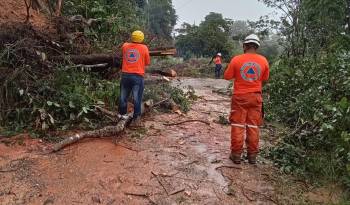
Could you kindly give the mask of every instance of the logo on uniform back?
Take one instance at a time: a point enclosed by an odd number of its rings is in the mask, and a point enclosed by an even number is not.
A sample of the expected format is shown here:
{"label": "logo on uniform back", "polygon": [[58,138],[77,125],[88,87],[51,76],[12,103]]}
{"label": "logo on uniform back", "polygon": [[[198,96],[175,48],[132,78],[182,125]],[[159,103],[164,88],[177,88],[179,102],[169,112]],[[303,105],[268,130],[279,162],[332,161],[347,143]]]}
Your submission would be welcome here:
{"label": "logo on uniform back", "polygon": [[126,54],[126,58],[127,62],[132,63],[134,63],[138,61],[140,57],[140,54],[138,50],[134,49],[131,49],[127,50]]}
{"label": "logo on uniform back", "polygon": [[240,72],[242,79],[245,79],[243,80],[251,82],[255,81],[259,79],[261,75],[261,68],[259,64],[253,62],[250,62],[246,63],[241,67]]}

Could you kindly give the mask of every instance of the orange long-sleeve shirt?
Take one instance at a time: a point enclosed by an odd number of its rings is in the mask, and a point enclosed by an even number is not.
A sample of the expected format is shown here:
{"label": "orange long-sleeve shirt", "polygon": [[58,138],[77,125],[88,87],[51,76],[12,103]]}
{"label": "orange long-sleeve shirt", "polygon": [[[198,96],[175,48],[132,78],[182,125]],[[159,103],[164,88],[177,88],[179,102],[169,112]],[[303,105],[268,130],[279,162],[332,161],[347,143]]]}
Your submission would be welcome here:
{"label": "orange long-sleeve shirt", "polygon": [[257,54],[246,53],[246,54],[239,55],[233,58],[227,68],[224,74],[224,79],[229,80],[234,79],[234,94],[242,94],[256,92],[262,92],[262,82],[269,80],[269,64],[267,60],[264,56]]}
{"label": "orange long-sleeve shirt", "polygon": [[142,76],[145,74],[145,70],[146,66],[150,65],[150,56],[148,47],[146,45],[137,43],[124,43],[122,47],[123,59],[122,68],[122,72],[125,73],[130,73],[137,74]]}

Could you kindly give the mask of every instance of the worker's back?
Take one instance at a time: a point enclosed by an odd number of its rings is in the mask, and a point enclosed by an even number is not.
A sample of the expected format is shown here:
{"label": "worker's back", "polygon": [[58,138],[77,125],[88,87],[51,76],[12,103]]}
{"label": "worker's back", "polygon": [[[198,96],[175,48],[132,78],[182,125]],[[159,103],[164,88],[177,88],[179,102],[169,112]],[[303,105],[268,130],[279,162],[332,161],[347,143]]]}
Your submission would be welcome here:
{"label": "worker's back", "polygon": [[227,80],[231,79],[235,79],[234,84],[234,94],[240,94],[257,92],[261,92],[262,88],[262,81],[268,80],[269,76],[269,67],[268,62],[264,56],[257,54],[249,53],[239,55],[233,58],[230,63],[226,71],[224,76]]}
{"label": "worker's back", "polygon": [[145,67],[150,64],[150,59],[149,50],[147,46],[143,44],[137,43],[124,43],[122,47],[123,57],[122,72],[125,73],[131,73],[135,74],[144,75],[145,71]]}

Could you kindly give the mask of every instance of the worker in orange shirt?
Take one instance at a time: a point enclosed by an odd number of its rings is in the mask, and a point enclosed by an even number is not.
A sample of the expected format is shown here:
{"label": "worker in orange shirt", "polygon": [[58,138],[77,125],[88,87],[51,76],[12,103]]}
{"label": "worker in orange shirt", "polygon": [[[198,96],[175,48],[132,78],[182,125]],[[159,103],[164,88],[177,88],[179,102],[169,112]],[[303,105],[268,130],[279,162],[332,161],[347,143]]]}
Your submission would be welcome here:
{"label": "worker in orange shirt", "polygon": [[222,67],[222,55],[221,53],[217,53],[217,54],[214,59],[215,67],[215,76],[216,78],[220,78],[221,71]]}
{"label": "worker in orange shirt", "polygon": [[137,126],[141,126],[141,109],[144,87],[144,77],[146,66],[150,65],[150,56],[148,47],[146,45],[142,44],[144,40],[144,36],[143,32],[139,31],[134,31],[131,36],[132,43],[124,43],[122,47],[122,75],[120,85],[120,91],[119,114],[123,117],[121,118],[126,118],[127,114],[127,105],[128,99],[131,93],[133,97],[134,102],[133,125]]}
{"label": "worker in orange shirt", "polygon": [[255,34],[251,34],[244,40],[243,45],[244,54],[237,56],[233,58],[224,74],[224,79],[229,80],[234,79],[234,93],[232,99],[230,120],[231,124],[231,153],[230,158],[234,163],[239,164],[241,163],[241,156],[243,151],[244,137],[246,135],[247,156],[250,164],[256,164],[256,160],[259,149],[259,127],[262,123],[262,101],[262,86],[263,82],[268,80],[269,76],[269,64],[267,60],[264,56],[257,54],[257,50],[260,46],[260,40]]}

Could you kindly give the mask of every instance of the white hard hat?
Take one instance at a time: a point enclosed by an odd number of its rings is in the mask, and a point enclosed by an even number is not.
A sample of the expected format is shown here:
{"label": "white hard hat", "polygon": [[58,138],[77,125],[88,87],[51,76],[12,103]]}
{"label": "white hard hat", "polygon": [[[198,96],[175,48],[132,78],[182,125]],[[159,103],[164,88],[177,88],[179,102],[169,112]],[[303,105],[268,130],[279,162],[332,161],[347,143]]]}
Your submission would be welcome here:
{"label": "white hard hat", "polygon": [[220,53],[217,54],[218,56],[222,56],[222,54]]}
{"label": "white hard hat", "polygon": [[247,36],[244,41],[243,44],[252,43],[256,44],[256,45],[260,46],[260,40],[258,36],[254,34],[250,34],[252,35]]}

